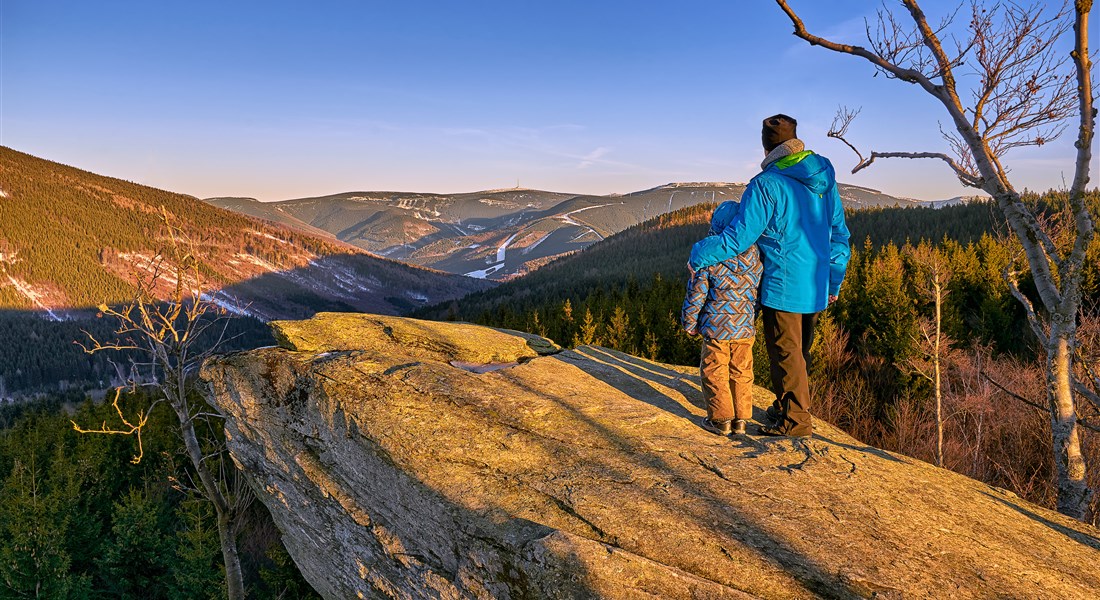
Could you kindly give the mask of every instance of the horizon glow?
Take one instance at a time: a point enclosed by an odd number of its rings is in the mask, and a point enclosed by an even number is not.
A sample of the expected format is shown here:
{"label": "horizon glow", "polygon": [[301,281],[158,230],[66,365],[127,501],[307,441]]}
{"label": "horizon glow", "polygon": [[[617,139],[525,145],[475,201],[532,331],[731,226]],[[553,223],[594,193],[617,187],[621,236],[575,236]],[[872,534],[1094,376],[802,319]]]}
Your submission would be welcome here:
{"label": "horizon glow", "polygon": [[[775,4],[707,1],[534,4],[498,1],[397,3],[369,1],[186,3],[35,1],[0,0],[0,144],[97,173],[199,197],[238,196],[270,201],[356,191],[455,192],[520,187],[583,194],[625,193],[682,181],[745,182],[760,170],[760,119],[780,111],[796,117],[806,146],[832,159],[842,182],[927,201],[971,194],[940,161],[884,159],[854,176],[848,173],[857,159],[845,145],[824,136],[838,105],[863,108],[848,137],[863,150],[947,151],[938,127],[948,117],[942,107],[915,86],[877,76],[866,61],[813,47],[792,36],[790,23]],[[1014,151],[1005,158],[1017,189],[1056,189],[1073,174],[1072,122],[1065,135],[1048,145]],[[811,32],[859,43],[874,7],[856,0],[821,3],[794,2]],[[956,4],[941,0],[921,3],[931,17],[941,17]]]}

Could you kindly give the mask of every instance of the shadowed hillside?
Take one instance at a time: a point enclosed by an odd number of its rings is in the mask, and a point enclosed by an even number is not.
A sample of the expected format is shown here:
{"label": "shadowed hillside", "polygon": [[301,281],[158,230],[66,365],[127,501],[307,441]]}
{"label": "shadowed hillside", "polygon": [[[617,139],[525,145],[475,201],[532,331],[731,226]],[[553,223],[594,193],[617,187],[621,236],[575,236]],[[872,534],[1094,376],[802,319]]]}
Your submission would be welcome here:
{"label": "shadowed hillside", "polygon": [[[132,293],[135,276],[151,271],[155,254],[169,242],[161,211],[182,236],[192,241],[208,288],[224,290],[217,300],[231,309],[261,302],[276,306],[280,297],[294,297],[296,304],[330,306],[335,301],[352,308],[392,313],[403,312],[414,306],[485,288],[484,283],[409,266],[367,254],[353,246],[280,227],[214,207],[194,198],[83,171],[0,147],[0,308],[40,310],[49,318],[62,319],[72,309],[126,301]],[[275,286],[244,286],[236,296],[227,288],[266,275],[289,274]],[[276,309],[258,315],[267,319],[282,316]]]}
{"label": "shadowed hillside", "polygon": [[[379,257],[333,239],[295,231],[215,207],[194,198],[91,173],[0,147],[0,340],[0,395],[86,385],[102,387],[119,376],[103,355],[87,356],[73,343],[86,340],[84,329],[105,340],[114,324],[95,318],[96,305],[124,303],[132,298],[137,277],[149,277],[156,267],[156,254],[171,243],[162,210],[181,238],[191,239],[207,298],[238,318],[229,329],[236,348],[251,347],[271,341],[262,320],[308,317],[319,310],[362,311],[394,315],[489,287],[490,283],[416,267]],[[166,298],[174,286],[175,265],[165,263],[157,292]]]}

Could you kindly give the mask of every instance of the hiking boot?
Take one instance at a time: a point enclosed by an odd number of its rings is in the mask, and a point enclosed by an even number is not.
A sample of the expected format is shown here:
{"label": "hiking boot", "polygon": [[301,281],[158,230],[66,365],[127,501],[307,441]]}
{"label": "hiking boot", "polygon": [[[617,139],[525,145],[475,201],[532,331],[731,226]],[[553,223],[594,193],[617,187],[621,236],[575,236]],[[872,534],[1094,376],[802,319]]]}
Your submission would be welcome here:
{"label": "hiking boot", "polygon": [[776,424],[781,422],[780,413],[780,409],[777,403],[774,403],[766,409],[766,417],[771,423]]}
{"label": "hiking boot", "polygon": [[747,421],[744,419],[737,419],[733,422],[732,429],[732,433],[735,435],[744,435],[746,432]]}
{"label": "hiking boot", "polygon": [[720,435],[729,435],[731,432],[731,421],[727,420],[712,420],[709,418],[704,418],[702,421],[702,427],[708,431]]}

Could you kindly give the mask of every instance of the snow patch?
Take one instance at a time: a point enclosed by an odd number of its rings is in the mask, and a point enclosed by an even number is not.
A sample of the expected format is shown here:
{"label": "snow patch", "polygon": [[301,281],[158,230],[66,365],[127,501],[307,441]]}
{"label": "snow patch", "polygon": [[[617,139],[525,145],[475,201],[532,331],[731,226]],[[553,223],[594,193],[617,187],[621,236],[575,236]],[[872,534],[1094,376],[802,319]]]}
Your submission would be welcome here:
{"label": "snow patch", "polygon": [[569,243],[575,242],[579,239],[586,237],[592,234],[598,236],[600,235],[590,228],[586,231],[583,231],[569,240]]}
{"label": "snow patch", "polygon": [[267,233],[254,230],[250,230],[250,233],[262,237],[273,240],[280,243],[289,245],[291,243],[287,241]]}
{"label": "snow patch", "polygon": [[279,271],[279,268],[275,265],[251,254],[241,253],[236,253],[236,257],[261,268],[269,272]]}
{"label": "snow patch", "polygon": [[465,274],[466,276],[481,279],[486,279],[488,275],[490,275],[500,270],[504,266],[503,262],[485,269],[469,272]]}
{"label": "snow patch", "polygon": [[226,311],[238,316],[247,316],[257,318],[264,321],[268,320],[248,311],[239,301],[226,292],[219,290],[212,295],[203,293],[199,295],[202,301],[213,303]]}
{"label": "snow patch", "polygon": [[[572,211],[563,215],[556,216],[556,218],[568,224],[581,228],[587,229],[601,240],[606,239],[599,232],[587,225],[578,222],[572,218],[572,215],[577,213],[596,208],[613,205],[611,204],[605,204],[586,207]],[[670,207],[671,205],[671,198],[670,200]],[[624,204],[621,202],[617,204]]]}
{"label": "snow patch", "polygon": [[507,247],[519,234],[519,231],[510,237],[501,244],[498,248],[496,258],[497,263],[503,263],[505,259]]}
{"label": "snow patch", "polygon": [[9,274],[5,273],[10,284],[21,294],[42,310],[44,310],[50,320],[59,322],[65,320],[56,313],[42,301],[45,295],[30,284]]}

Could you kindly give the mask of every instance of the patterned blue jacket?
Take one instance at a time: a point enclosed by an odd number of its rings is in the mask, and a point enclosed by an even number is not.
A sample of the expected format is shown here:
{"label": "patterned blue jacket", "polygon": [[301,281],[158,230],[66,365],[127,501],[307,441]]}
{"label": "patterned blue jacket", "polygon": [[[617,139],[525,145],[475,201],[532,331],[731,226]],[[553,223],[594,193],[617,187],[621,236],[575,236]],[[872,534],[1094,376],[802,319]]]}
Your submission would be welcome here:
{"label": "patterned blue jacket", "polygon": [[[681,313],[681,321],[685,331],[697,330],[700,335],[709,340],[735,340],[755,337],[755,310],[761,278],[762,267],[757,248],[754,244],[736,257],[697,270],[691,279]],[[739,205],[734,202],[725,202],[715,210],[711,224],[712,235],[722,231],[732,221]]]}

